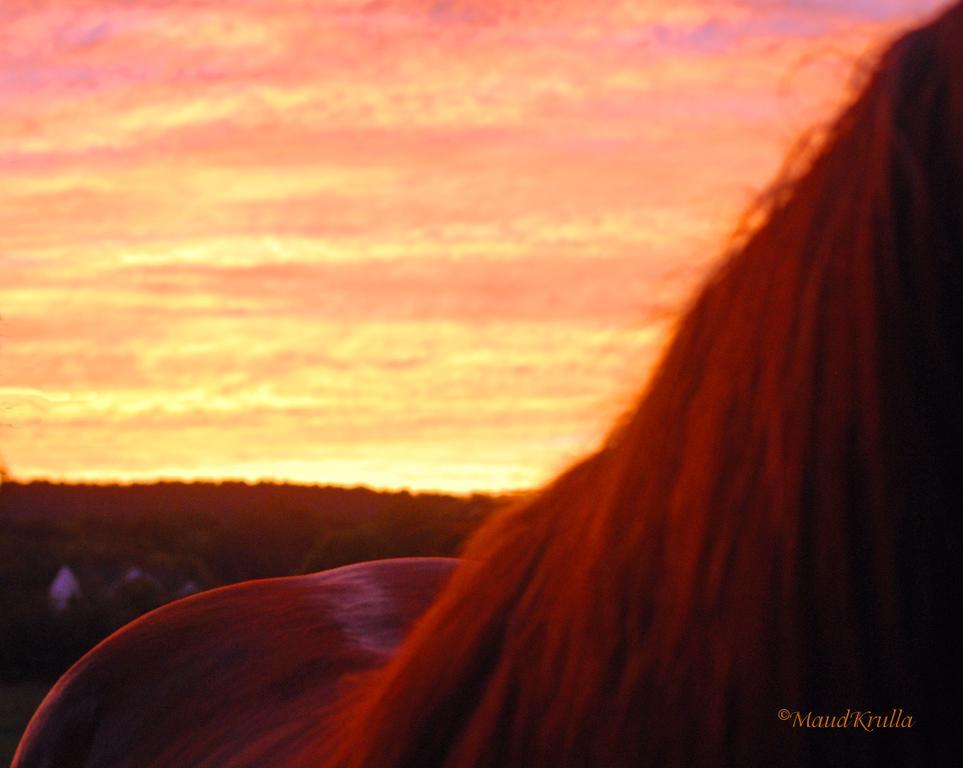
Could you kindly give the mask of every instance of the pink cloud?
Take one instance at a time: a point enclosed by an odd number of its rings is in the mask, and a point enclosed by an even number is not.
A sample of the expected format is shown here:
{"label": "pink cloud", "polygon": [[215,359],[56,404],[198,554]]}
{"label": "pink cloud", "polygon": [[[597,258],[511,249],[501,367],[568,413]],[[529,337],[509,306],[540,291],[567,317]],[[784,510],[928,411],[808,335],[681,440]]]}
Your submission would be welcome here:
{"label": "pink cloud", "polygon": [[0,253],[5,273],[0,289],[0,402],[12,408],[0,444],[15,473],[114,477],[232,473],[457,488],[535,483],[595,440],[645,377],[672,313],[717,253],[733,216],[767,181],[796,134],[829,115],[857,55],[940,4],[929,0],[837,0],[814,3],[743,0],[590,3],[585,0],[344,0],[340,2],[205,1],[35,0],[3,3],[0,31]]}

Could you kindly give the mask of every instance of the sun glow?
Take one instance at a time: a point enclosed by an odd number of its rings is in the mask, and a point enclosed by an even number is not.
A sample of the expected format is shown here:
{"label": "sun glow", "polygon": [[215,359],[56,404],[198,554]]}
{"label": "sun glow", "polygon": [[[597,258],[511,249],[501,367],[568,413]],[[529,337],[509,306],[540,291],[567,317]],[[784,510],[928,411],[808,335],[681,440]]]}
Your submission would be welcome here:
{"label": "sun glow", "polygon": [[931,0],[797,4],[688,0],[678,3],[496,2],[283,3],[253,0],[228,9],[220,3],[176,0],[162,4],[71,3],[5,5],[0,81],[3,188],[0,192],[0,447],[16,476],[71,479],[258,478],[463,491],[528,487],[541,482],[598,441],[643,384],[674,316],[720,249],[736,215],[771,178],[794,139],[838,105],[859,55],[883,42],[894,29],[940,6]]}

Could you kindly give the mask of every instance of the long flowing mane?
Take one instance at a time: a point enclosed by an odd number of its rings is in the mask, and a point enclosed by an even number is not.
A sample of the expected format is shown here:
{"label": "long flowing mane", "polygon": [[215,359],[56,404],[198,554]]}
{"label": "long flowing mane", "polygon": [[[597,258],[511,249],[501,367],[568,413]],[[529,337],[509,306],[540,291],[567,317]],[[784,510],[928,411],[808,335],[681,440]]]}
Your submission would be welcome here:
{"label": "long flowing mane", "polygon": [[[732,252],[694,300],[635,410],[598,450],[527,502],[496,517],[469,543],[466,562],[389,666],[356,681],[353,692],[332,712],[312,760],[336,766],[789,765],[949,764],[950,713],[942,706],[956,689],[950,621],[960,604],[958,555],[963,423],[961,299],[963,295],[963,5],[957,4],[935,21],[898,39],[882,57],[866,87],[836,121],[805,170],[770,196],[764,223]],[[836,715],[848,708],[886,714],[896,707],[913,716],[914,727],[897,735],[795,727],[776,718],[778,709]]]}

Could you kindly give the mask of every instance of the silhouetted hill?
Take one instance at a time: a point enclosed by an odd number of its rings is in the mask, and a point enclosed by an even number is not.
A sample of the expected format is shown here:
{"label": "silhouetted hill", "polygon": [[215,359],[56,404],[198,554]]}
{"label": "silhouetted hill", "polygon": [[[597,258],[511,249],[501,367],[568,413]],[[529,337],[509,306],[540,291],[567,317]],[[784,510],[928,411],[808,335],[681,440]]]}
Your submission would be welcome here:
{"label": "silhouetted hill", "polygon": [[150,515],[155,513],[174,514],[192,509],[201,510],[216,515],[247,515],[260,510],[270,509],[282,514],[298,510],[305,510],[332,520],[347,521],[376,516],[399,498],[414,498],[429,505],[464,499],[443,494],[375,491],[365,487],[346,487],[274,483],[212,482],[163,482],[116,485],[65,483],[38,481],[27,483],[6,481],[0,490],[0,518],[5,519],[38,519],[51,516],[61,519],[67,516],[135,514]]}

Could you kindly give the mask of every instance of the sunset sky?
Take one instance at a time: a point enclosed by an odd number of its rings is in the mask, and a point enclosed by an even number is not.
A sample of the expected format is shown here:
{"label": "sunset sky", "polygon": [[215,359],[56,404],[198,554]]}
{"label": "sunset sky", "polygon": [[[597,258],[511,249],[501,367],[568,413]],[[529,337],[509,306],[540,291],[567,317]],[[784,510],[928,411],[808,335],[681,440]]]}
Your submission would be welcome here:
{"label": "sunset sky", "polygon": [[844,98],[858,62],[903,25],[947,4],[930,0],[672,0],[667,2],[564,0],[232,0],[3,0],[0,17],[0,451],[14,476],[63,479],[242,478],[466,491],[531,487],[595,444],[640,390],[674,315],[718,253],[736,216],[773,176],[787,148]]}

